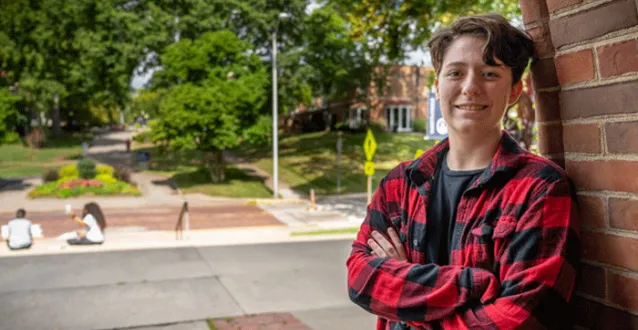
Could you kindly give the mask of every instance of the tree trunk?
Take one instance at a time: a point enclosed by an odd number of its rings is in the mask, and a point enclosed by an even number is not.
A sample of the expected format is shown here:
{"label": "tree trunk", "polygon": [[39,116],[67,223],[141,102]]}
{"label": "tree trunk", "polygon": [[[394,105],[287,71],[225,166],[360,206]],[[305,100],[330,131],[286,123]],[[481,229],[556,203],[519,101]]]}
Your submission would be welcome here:
{"label": "tree trunk", "polygon": [[212,182],[215,183],[222,183],[225,179],[225,172],[224,174],[225,165],[223,159],[223,151],[219,150],[215,150],[213,151],[204,153],[204,163],[207,168]]}
{"label": "tree trunk", "polygon": [[60,122],[59,98],[57,94],[54,96],[54,100],[53,107],[51,112],[52,128],[52,133],[54,137],[60,137],[61,133]]}

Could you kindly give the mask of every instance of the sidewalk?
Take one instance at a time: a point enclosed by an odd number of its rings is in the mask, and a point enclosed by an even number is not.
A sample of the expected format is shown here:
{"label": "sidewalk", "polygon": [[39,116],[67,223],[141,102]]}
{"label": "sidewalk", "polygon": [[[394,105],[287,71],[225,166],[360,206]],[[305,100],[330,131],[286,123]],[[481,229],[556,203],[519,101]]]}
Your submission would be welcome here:
{"label": "sidewalk", "polygon": [[234,228],[192,230],[183,234],[182,239],[177,239],[175,232],[169,231],[112,230],[104,235],[108,238],[100,245],[70,246],[63,240],[57,238],[35,239],[31,249],[12,251],[3,243],[0,247],[0,257],[17,257],[35,255],[69,254],[135,250],[144,250],[169,248],[194,247],[232,246],[277,243],[306,242],[340,240],[351,240],[355,238],[355,234],[343,234],[312,236],[290,236],[294,229],[281,226],[266,226],[262,227]]}
{"label": "sidewalk", "polygon": [[[264,180],[264,184],[272,191],[274,191],[273,179],[270,174],[264,171],[245,160],[235,155],[228,151],[224,151],[223,156],[225,161],[236,166],[236,167],[245,171],[250,175],[258,177]],[[279,180],[278,188],[280,197],[284,199],[299,200],[307,200],[309,196],[293,189],[286,183]]]}

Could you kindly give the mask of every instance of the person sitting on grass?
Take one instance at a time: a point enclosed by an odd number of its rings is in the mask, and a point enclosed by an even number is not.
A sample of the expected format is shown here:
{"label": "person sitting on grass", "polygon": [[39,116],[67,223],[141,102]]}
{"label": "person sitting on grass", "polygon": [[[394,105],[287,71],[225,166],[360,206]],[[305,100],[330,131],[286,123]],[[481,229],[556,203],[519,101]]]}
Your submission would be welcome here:
{"label": "person sitting on grass", "polygon": [[97,203],[92,202],[85,204],[81,218],[72,211],[68,212],[72,219],[85,227],[85,229],[77,232],[78,237],[66,241],[71,245],[79,245],[102,244],[104,241],[104,236],[103,231],[106,227],[106,223],[104,215],[101,209]]}
{"label": "person sitting on grass", "polygon": [[23,208],[16,211],[16,218],[12,219],[8,224],[8,238],[7,243],[8,247],[12,250],[29,249],[32,244],[32,231],[31,233],[32,224],[30,220],[26,219],[26,212]]}

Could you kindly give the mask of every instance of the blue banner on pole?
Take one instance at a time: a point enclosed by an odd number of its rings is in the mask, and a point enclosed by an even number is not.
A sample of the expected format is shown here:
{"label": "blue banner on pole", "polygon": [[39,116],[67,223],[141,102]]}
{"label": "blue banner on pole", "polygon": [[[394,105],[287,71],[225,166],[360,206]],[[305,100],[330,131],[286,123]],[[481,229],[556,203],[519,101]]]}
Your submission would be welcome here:
{"label": "blue banner on pole", "polygon": [[428,98],[428,114],[426,134],[425,139],[428,140],[441,140],[447,137],[448,130],[447,129],[447,124],[443,118],[441,109],[438,101],[434,92],[430,92]]}

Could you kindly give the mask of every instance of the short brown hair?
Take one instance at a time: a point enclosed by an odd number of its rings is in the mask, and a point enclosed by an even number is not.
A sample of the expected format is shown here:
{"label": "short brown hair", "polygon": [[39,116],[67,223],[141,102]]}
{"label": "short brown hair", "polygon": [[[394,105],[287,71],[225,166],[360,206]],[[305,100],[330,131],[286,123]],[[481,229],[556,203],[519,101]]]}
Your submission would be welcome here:
{"label": "short brown hair", "polygon": [[516,84],[521,78],[533,54],[533,41],[526,33],[513,26],[502,16],[498,14],[491,13],[465,16],[457,18],[450,26],[442,27],[434,33],[428,43],[434,68],[437,76],[439,75],[445,54],[451,43],[458,37],[464,35],[478,36],[486,39],[486,44],[483,51],[483,61],[490,66],[497,66],[493,58],[497,58],[512,70],[512,84]]}

